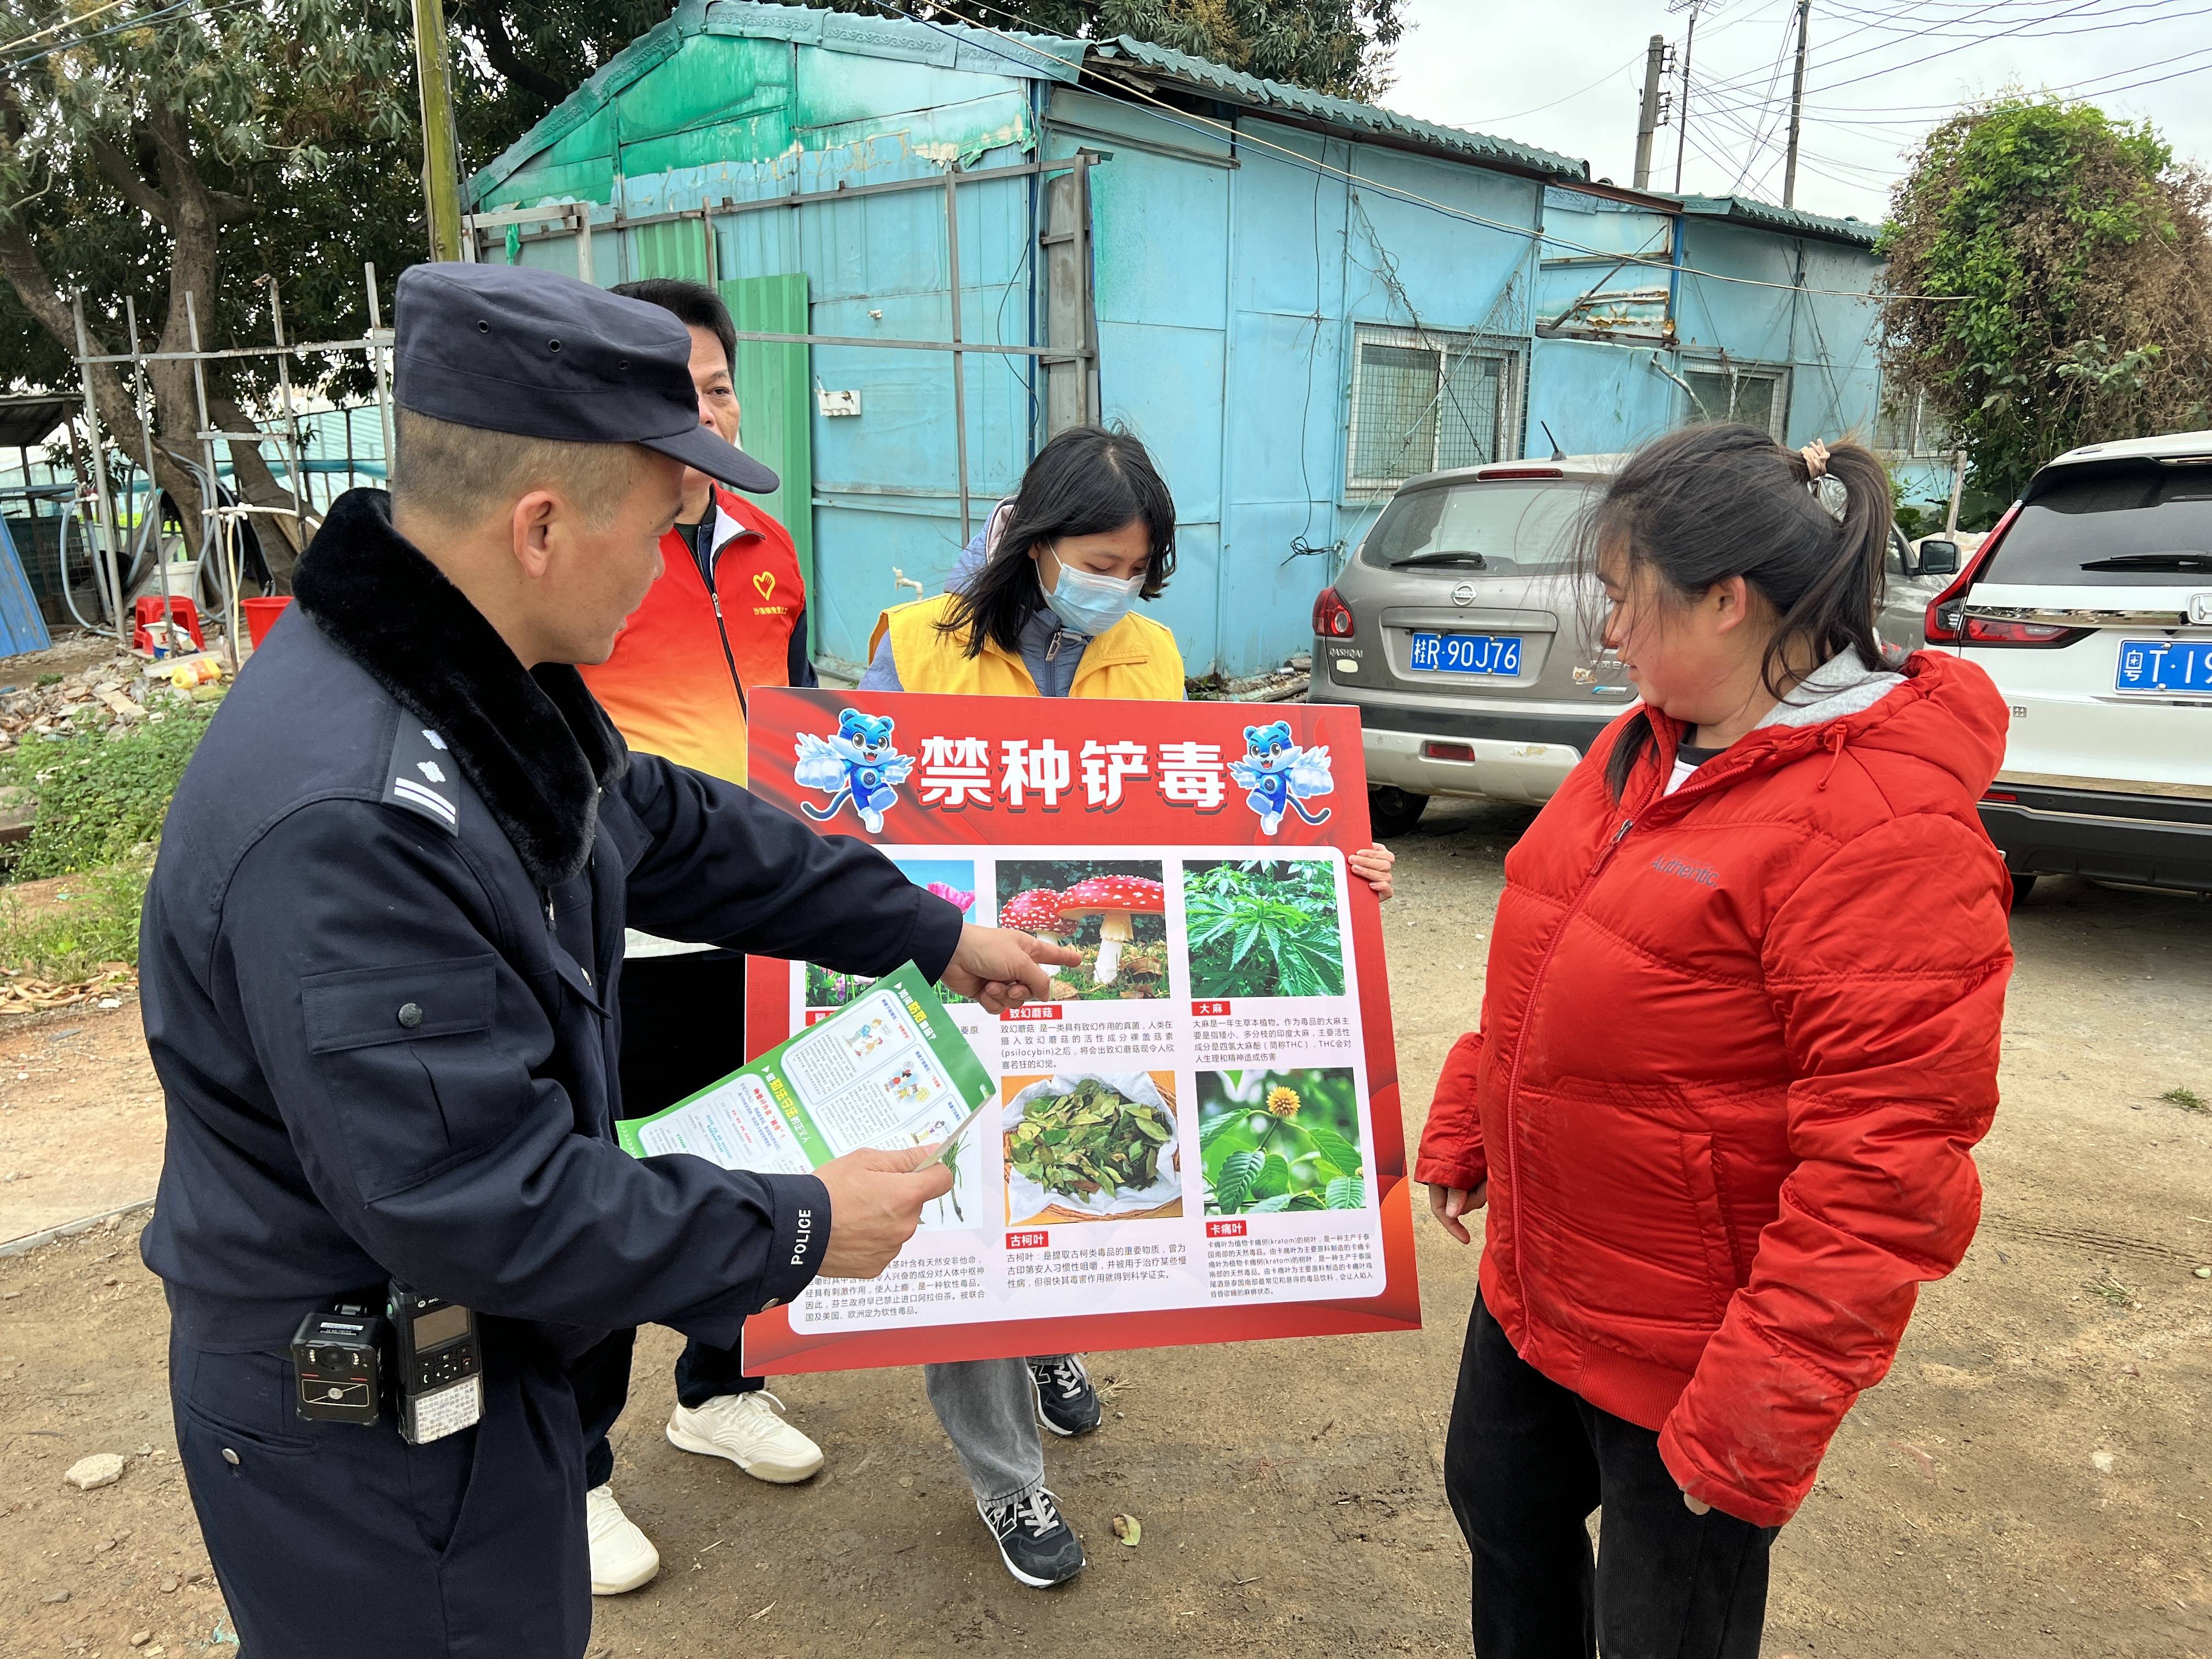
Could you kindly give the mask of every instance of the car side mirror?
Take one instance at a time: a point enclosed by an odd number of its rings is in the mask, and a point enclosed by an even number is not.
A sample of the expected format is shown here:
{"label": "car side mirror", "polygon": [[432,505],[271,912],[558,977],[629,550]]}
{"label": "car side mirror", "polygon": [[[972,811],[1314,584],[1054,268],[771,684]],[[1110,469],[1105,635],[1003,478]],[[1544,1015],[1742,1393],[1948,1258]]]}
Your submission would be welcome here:
{"label": "car side mirror", "polygon": [[1956,574],[1960,567],[1960,549],[1955,542],[1946,539],[1929,539],[1921,542],[1918,550],[1918,574],[1923,576]]}

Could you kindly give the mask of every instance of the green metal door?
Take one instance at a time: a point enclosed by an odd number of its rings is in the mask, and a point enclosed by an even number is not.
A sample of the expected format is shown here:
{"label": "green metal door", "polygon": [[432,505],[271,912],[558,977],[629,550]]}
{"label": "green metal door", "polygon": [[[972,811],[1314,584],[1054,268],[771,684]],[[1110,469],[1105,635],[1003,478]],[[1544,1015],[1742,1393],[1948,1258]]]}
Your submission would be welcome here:
{"label": "green metal door", "polygon": [[[811,380],[809,347],[804,344],[738,340],[736,384],[740,409],[740,445],[745,451],[776,471],[781,482],[777,492],[758,499],[761,507],[784,524],[793,539],[808,599],[809,651],[814,647],[821,605],[816,591],[811,509]],[[729,279],[718,285],[739,332],[803,334],[809,331],[808,276],[800,273]]]}
{"label": "green metal door", "polygon": [[[775,471],[782,483],[776,493],[755,498],[760,507],[784,525],[792,537],[808,599],[809,650],[813,650],[817,615],[811,512],[811,380],[809,347],[739,340],[734,379],[740,407],[740,446]],[[809,279],[802,274],[728,279],[716,285],[739,332],[804,333],[809,331]],[[706,225],[699,220],[674,220],[637,228],[630,233],[629,258],[639,277],[674,277],[705,284],[710,278]]]}

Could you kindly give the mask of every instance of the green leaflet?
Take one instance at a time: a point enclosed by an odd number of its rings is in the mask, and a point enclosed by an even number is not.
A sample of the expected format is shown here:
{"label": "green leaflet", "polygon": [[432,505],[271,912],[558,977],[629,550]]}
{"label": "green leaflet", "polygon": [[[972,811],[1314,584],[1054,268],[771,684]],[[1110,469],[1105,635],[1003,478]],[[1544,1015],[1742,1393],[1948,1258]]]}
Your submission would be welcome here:
{"label": "green leaflet", "polygon": [[1363,1178],[1354,1176],[1339,1176],[1328,1182],[1325,1191],[1326,1206],[1332,1210],[1360,1208],[1364,1203],[1364,1185]]}

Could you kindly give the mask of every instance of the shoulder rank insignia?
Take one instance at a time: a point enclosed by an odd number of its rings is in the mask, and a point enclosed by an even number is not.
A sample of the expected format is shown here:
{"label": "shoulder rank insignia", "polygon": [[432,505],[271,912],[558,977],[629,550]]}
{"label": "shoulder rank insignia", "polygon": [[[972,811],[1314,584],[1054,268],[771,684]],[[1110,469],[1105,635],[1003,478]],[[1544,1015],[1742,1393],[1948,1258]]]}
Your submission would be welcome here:
{"label": "shoulder rank insignia", "polygon": [[388,780],[383,798],[386,802],[428,818],[449,832],[457,832],[459,809],[447,743],[436,732],[424,726],[404,712],[388,763]]}

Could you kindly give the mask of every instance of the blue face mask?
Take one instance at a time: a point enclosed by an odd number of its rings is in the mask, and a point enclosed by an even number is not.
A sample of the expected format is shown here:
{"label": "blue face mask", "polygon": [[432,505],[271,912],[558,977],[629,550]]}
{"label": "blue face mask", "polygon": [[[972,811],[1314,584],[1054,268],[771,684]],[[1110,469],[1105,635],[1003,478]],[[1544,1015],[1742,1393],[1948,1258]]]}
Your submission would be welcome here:
{"label": "blue face mask", "polygon": [[1117,580],[1074,569],[1062,562],[1060,566],[1056,586],[1044,592],[1045,602],[1067,629],[1091,638],[1104,634],[1126,616],[1140,594],[1144,577]]}

